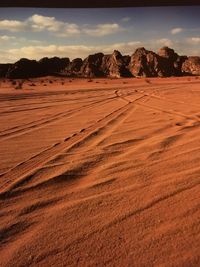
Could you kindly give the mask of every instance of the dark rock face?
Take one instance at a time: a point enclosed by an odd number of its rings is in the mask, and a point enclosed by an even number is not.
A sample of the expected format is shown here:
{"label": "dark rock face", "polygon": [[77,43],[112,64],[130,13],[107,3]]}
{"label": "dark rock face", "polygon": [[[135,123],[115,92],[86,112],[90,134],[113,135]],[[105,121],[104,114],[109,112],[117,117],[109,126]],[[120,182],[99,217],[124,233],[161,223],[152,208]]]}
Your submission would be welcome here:
{"label": "dark rock face", "polygon": [[164,47],[159,50],[158,54],[160,57],[160,62],[163,73],[163,76],[180,76],[181,74],[181,70],[182,64],[184,60],[184,57],[180,57],[177,53],[175,53],[173,49],[166,47]]}
{"label": "dark rock face", "polygon": [[83,62],[81,58],[77,58],[73,60],[72,61],[69,66],[69,70],[71,70],[73,72],[78,73],[80,70],[83,64]]}
{"label": "dark rock face", "polygon": [[136,49],[135,53],[131,56],[131,59],[129,65],[129,69],[133,76],[153,77],[162,76],[163,76],[163,74],[160,63],[158,55],[151,51],[146,50],[144,47],[142,47],[137,49]]}
{"label": "dark rock face", "polygon": [[183,62],[188,58],[184,56],[180,56],[176,53],[175,53],[173,49],[166,47],[161,48],[157,54],[151,51],[149,51],[142,47],[143,48],[138,48],[135,52],[131,57],[131,62],[130,60],[129,68],[131,72],[134,76],[155,77],[160,77],[181,76],[182,74],[182,66]]}
{"label": "dark rock face", "polygon": [[127,67],[127,62],[131,61],[130,60],[130,57],[126,56],[127,57],[123,57],[120,52],[115,50],[112,55],[105,55],[101,53],[94,54],[89,56],[84,60],[82,65],[80,69],[80,75],[84,77],[111,77],[115,78],[126,77],[130,77],[131,75]]}
{"label": "dark rock face", "polygon": [[127,67],[128,64],[127,64],[130,60],[131,59],[126,56],[127,57],[123,57],[119,51],[115,50],[112,55],[105,55],[102,60],[101,69],[105,76],[114,77],[112,78],[128,77],[132,76],[130,72]]}
{"label": "dark rock face", "polygon": [[44,75],[53,75],[57,73],[59,73],[63,71],[69,66],[70,62],[69,58],[60,58],[56,57],[50,58],[44,57],[46,58],[43,58],[38,62],[42,71]]}
{"label": "dark rock face", "polygon": [[184,62],[182,65],[182,72],[186,75],[190,74],[191,75],[200,75],[200,57],[195,57],[195,56],[193,57],[188,57]]}
{"label": "dark rock face", "polygon": [[164,58],[169,59],[172,61],[175,61],[176,60],[178,56],[174,51],[174,50],[166,46],[163,47],[159,50],[158,55]]}
{"label": "dark rock face", "polygon": [[124,57],[123,55],[123,60],[125,65],[128,66],[131,60],[131,56],[127,55],[125,55]]}
{"label": "dark rock face", "polygon": [[21,59],[12,65],[11,66],[8,70],[7,74],[6,75],[7,78],[24,78],[37,77],[42,75],[42,71],[38,62],[34,60],[29,60],[24,58],[22,59]]}
{"label": "dark rock face", "polygon": [[23,78],[38,77],[48,75],[54,75],[61,72],[70,64],[69,58],[60,58],[56,57],[50,58],[45,57],[47,58],[43,58],[39,61],[26,59],[21,59],[12,65],[10,67],[7,72],[6,77],[11,78]]}
{"label": "dark rock face", "polygon": [[62,74],[68,77],[79,77],[81,76],[81,72],[80,71],[83,64],[83,60],[80,58],[76,58],[71,61],[73,62],[69,62],[68,66],[62,71]]}
{"label": "dark rock face", "polygon": [[0,77],[15,78],[13,79],[22,78],[27,78],[44,76],[49,75],[60,75],[68,77],[112,77],[114,78],[140,76],[147,77],[163,77],[189,75],[200,75],[200,57],[195,57],[179,56],[173,49],[166,47],[161,48],[157,54],[142,47],[137,49],[131,56],[122,56],[120,52],[116,50],[111,55],[105,55],[102,53],[97,53],[89,56],[85,59],[77,58],[70,62],[69,58],[60,58],[56,57],[50,58],[45,57],[38,61],[26,59],[21,59],[13,64],[0,64]]}
{"label": "dark rock face", "polygon": [[0,78],[5,77],[9,69],[12,65],[13,64],[0,64]]}
{"label": "dark rock face", "polygon": [[102,59],[104,55],[103,53],[97,53],[93,55],[90,55],[84,60],[80,70],[80,75],[84,77],[102,77],[104,76],[102,71],[100,67],[102,63]]}

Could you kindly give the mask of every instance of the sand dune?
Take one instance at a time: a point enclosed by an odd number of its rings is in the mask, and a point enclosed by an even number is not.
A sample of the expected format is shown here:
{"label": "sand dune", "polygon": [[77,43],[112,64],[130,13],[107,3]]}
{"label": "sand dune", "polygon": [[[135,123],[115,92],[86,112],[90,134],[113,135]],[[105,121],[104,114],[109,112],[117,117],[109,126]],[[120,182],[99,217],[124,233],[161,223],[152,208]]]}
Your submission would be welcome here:
{"label": "sand dune", "polygon": [[[72,80],[48,77],[32,80],[36,86],[31,87],[29,82],[24,84],[22,90],[15,90],[8,81],[1,83],[0,136],[0,267],[21,266],[150,266],[200,266],[200,146],[200,79],[196,77],[140,79],[95,79],[89,82],[85,79]],[[44,80],[47,86],[43,86],[40,80]],[[49,78],[54,82],[49,85]]]}

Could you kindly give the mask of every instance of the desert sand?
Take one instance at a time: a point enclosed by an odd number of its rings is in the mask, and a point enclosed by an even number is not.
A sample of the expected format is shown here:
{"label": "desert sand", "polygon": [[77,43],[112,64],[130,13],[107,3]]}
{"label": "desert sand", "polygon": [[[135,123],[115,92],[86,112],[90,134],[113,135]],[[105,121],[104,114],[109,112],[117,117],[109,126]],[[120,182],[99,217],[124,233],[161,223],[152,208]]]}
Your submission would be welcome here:
{"label": "desert sand", "polygon": [[165,78],[97,79],[72,79],[45,77],[25,82],[22,89],[15,89],[9,80],[1,81],[0,96],[0,213],[0,267],[45,266],[114,266],[118,267],[151,266],[200,266],[200,83],[200,77]]}

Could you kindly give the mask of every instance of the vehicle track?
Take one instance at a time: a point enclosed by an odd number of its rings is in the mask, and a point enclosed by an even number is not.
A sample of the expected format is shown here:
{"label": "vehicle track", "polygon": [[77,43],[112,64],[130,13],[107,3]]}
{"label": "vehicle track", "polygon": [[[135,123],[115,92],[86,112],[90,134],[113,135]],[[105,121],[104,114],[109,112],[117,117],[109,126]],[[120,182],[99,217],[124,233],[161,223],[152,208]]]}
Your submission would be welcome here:
{"label": "vehicle track", "polygon": [[0,197],[3,197],[19,184],[21,184],[26,178],[26,177],[30,175],[40,168],[46,163],[54,158],[61,153],[81,145],[94,136],[95,136],[111,123],[126,112],[134,107],[135,103],[136,102],[145,97],[144,95],[139,97],[132,102],[127,104],[120,108],[115,110],[96,122],[92,125],[85,129],[80,130],[80,132],[65,140],[44,151],[27,161],[17,166],[0,177],[4,181],[5,181],[3,185],[1,185],[0,190]]}
{"label": "vehicle track", "polygon": [[143,104],[139,104],[139,102],[137,105],[143,106],[143,107],[154,110],[159,111],[170,114],[179,116],[185,118],[194,120],[198,122],[200,122],[200,119],[196,116],[191,115],[177,112],[172,110],[167,110],[160,108],[155,107],[150,105]]}
{"label": "vehicle track", "polygon": [[[141,105],[150,109],[154,109],[159,111],[163,111],[163,112],[171,114],[176,115],[187,118],[187,119],[191,119],[195,120],[199,122],[200,120],[197,116],[193,116],[188,114],[181,113],[171,110],[165,110],[160,108],[152,107],[151,105],[141,104]],[[153,98],[170,103],[185,105],[189,105],[195,107],[200,107],[199,105],[192,104],[185,102],[176,101],[170,100],[166,98],[158,96],[154,93],[146,93],[145,91],[144,95],[149,96],[151,98]],[[123,92],[121,93],[119,89],[116,94],[124,100],[128,102],[128,101],[130,101],[125,98],[134,94],[134,91],[133,93],[129,93],[125,94]],[[154,92],[157,92],[157,90],[156,88]],[[140,93],[139,91],[138,93]]]}
{"label": "vehicle track", "polygon": [[105,103],[112,101],[117,97],[115,96],[101,100],[96,101],[92,103],[85,105],[84,105],[80,108],[75,108],[71,110],[65,111],[67,112],[62,112],[47,118],[48,119],[42,119],[28,123],[24,125],[16,127],[10,128],[1,132],[0,133],[0,141],[1,141],[15,137],[21,135],[25,134],[33,130],[41,129],[43,127],[65,117],[72,117],[78,113],[81,112],[86,109],[93,106],[94,105]]}
{"label": "vehicle track", "polygon": [[[58,106],[60,106],[60,103],[68,102],[73,101],[81,101],[84,103],[85,100],[93,99],[90,101],[94,101],[95,99],[96,98],[109,97],[113,94],[103,94],[105,95],[100,95],[84,97],[73,99],[75,98],[71,99],[53,100],[53,103],[53,105],[51,100],[49,101],[40,102],[42,103],[34,102],[36,103],[30,102],[32,103],[27,103],[19,104],[11,106],[9,105],[5,105],[0,107],[0,111],[2,109],[3,111],[1,112],[0,113],[1,116],[7,114],[13,113],[15,112],[19,112],[28,111],[36,109],[43,109]],[[43,105],[45,104],[52,104],[50,105],[41,107],[37,107],[26,109],[24,109],[24,106],[37,105]],[[13,109],[19,107],[20,107],[23,106],[23,109]],[[6,108],[10,108],[12,110],[8,110],[4,111],[5,107]],[[58,103],[58,105],[54,104],[57,103]]]}
{"label": "vehicle track", "polygon": [[50,96],[56,96],[67,95],[71,95],[82,92],[81,93],[83,94],[86,93],[101,92],[105,92],[114,91],[114,89],[113,87],[109,88],[104,88],[98,87],[100,88],[88,89],[81,89],[81,91],[77,89],[65,91],[64,90],[55,92],[35,92],[31,94],[27,93],[22,93],[14,95],[12,94],[14,93],[8,94],[0,94],[0,101],[7,101],[5,102],[13,101],[31,99],[36,99],[47,98]]}

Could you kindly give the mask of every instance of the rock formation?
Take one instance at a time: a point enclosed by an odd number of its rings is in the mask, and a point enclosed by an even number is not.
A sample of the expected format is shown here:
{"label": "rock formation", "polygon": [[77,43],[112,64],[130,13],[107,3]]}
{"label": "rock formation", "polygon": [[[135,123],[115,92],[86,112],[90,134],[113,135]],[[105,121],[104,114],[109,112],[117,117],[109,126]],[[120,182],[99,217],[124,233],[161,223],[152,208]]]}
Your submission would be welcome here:
{"label": "rock formation", "polygon": [[119,51],[115,50],[112,55],[104,55],[103,59],[102,60],[101,69],[105,76],[116,78],[124,77],[128,77],[132,76],[130,72],[127,67],[130,60],[131,59],[127,56],[123,57]]}
{"label": "rock formation", "polygon": [[146,50],[143,46],[134,52],[131,57],[127,55],[123,56],[119,51],[115,50],[112,54],[106,55],[102,53],[97,53],[89,56],[83,60],[80,57],[75,59],[70,62],[69,58],[60,58],[56,57],[50,58],[45,57],[36,62],[36,60],[22,59],[13,64],[0,64],[0,77],[15,78],[27,78],[51,75],[62,75],[68,77],[113,77],[113,78],[141,76],[146,77],[164,77],[188,75],[200,75],[200,57],[195,57],[179,56],[173,49],[166,47],[161,48],[157,54],[152,51]]}
{"label": "rock formation", "polygon": [[188,57],[184,62],[182,65],[182,73],[186,75],[190,74],[191,75],[200,75],[200,57],[194,56],[192,57]]}
{"label": "rock formation", "polygon": [[83,62],[81,58],[76,58],[73,60],[72,61],[69,65],[69,68],[68,69],[73,73],[78,73],[80,70],[83,64]]}
{"label": "rock formation", "polygon": [[181,57],[176,53],[175,53],[173,49],[166,47],[164,47],[159,50],[158,54],[160,58],[160,65],[162,70],[163,76],[181,76],[182,72],[181,71],[182,65],[183,61],[184,63],[185,57]]}
{"label": "rock formation", "polygon": [[55,75],[61,73],[69,64],[70,63],[69,58],[60,58],[56,57],[50,58],[45,57],[38,61],[34,60],[30,60],[25,58],[21,59],[9,67],[7,72],[6,75],[7,78],[24,78],[37,77],[49,75]]}
{"label": "rock formation", "polygon": [[69,58],[62,58],[56,57],[50,58],[46,57],[44,58],[43,58],[38,62],[42,71],[44,75],[53,75],[59,73],[60,73],[66,69],[69,66],[70,62]]}
{"label": "rock formation", "polygon": [[83,62],[82,66],[80,70],[80,75],[84,77],[102,77],[104,76],[102,71],[101,70],[102,59],[104,55],[103,53],[97,53],[93,55],[89,55]]}
{"label": "rock formation", "polygon": [[12,65],[10,67],[6,75],[7,78],[15,78],[13,79],[20,78],[24,78],[37,77],[42,75],[42,71],[39,64],[36,60],[31,60],[24,58],[21,59]]}
{"label": "rock formation", "polygon": [[143,47],[136,49],[136,50],[132,56],[129,64],[129,69],[133,76],[153,77],[162,76],[163,76],[163,73],[160,64],[159,56],[155,53],[151,51],[146,50],[144,47]]}
{"label": "rock formation", "polygon": [[5,77],[9,69],[12,65],[13,64],[0,64],[0,78]]}

